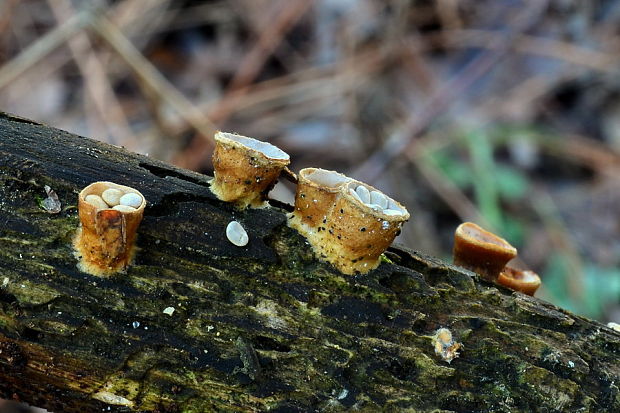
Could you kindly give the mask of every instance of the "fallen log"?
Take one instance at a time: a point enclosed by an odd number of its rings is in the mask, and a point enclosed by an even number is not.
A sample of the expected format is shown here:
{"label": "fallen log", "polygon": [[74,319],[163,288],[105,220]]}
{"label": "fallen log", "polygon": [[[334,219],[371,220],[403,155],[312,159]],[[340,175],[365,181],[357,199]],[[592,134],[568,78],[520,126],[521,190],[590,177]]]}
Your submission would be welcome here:
{"label": "fallen log", "polygon": [[[209,178],[104,144],[3,113],[0,118],[0,396],[61,412],[346,411],[573,411],[620,412],[620,334],[599,323],[575,315],[540,300],[487,283],[473,273],[405,248],[390,248],[383,263],[367,275],[347,276],[316,260],[304,238],[285,224],[288,206],[274,202],[269,208],[240,211],[216,199],[209,190]],[[71,243],[78,224],[77,195],[84,186],[103,179],[139,189],[149,201],[139,230],[135,262],[126,273],[106,278],[79,272]],[[251,238],[246,247],[235,246],[226,239],[225,228],[233,218],[242,224]],[[456,358],[445,357],[436,331],[442,327],[451,331]],[[55,191],[62,206],[59,213],[47,209],[45,185]]]}

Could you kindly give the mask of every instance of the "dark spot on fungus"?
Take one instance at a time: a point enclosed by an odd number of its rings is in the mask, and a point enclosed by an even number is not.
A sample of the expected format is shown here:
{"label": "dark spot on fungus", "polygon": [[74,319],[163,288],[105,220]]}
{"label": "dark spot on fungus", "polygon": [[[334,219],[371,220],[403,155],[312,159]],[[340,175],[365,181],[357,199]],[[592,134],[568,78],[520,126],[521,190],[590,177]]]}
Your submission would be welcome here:
{"label": "dark spot on fungus", "polygon": [[361,232],[365,232],[366,230],[365,226],[364,228],[363,226],[360,230]]}

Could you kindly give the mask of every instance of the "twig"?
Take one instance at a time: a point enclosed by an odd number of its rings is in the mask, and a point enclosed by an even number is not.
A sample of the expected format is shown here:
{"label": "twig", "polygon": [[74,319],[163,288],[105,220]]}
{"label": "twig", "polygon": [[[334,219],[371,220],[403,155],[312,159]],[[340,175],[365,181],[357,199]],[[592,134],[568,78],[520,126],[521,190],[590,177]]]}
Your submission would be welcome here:
{"label": "twig", "polygon": [[88,9],[75,14],[72,18],[49,32],[23,51],[0,69],[0,89],[5,87],[25,71],[36,64],[52,51],[58,47],[85,27],[93,20],[94,16],[92,11]]}
{"label": "twig", "polygon": [[[247,93],[231,93],[224,97],[213,105],[203,105],[201,110],[205,112],[209,118],[217,122],[221,122],[233,112],[238,113],[256,108],[264,112],[286,105],[291,101],[300,102],[306,102],[322,98],[337,97],[343,93],[343,89],[352,90],[366,78],[381,68],[385,60],[385,54],[373,50],[331,66],[309,69],[279,78],[263,82],[249,89]],[[193,141],[186,149],[175,157],[175,164],[190,169],[196,169],[206,157],[210,148],[202,145],[200,141]],[[303,111],[314,110],[307,106]]]}
{"label": "twig", "polygon": [[246,54],[232,80],[230,83],[229,90],[237,90],[246,86],[252,82],[259,73],[266,61],[273,52],[285,35],[303,15],[308,8],[313,4],[313,0],[298,0],[291,3],[283,2],[286,6],[283,11],[278,14],[273,21],[269,21],[267,26],[262,31],[259,38],[253,48]]}
{"label": "twig", "polygon": [[[617,72],[620,61],[620,55],[608,53],[584,47],[564,41],[520,34],[514,38],[513,48],[519,52],[557,59],[572,64],[586,67],[603,72]],[[470,30],[455,30],[442,32],[442,38],[447,42],[447,46],[463,48],[477,47],[487,49],[497,49],[498,45],[491,41],[502,33],[490,31],[468,29]]]}
{"label": "twig", "polygon": [[202,135],[202,139],[211,147],[213,146],[212,137],[217,129],[213,123],[191,102],[180,92],[142,55],[114,24],[102,16],[93,22],[92,27],[111,48],[119,55],[145,85],[163,101],[172,107],[184,120],[190,124]]}
{"label": "twig", "polygon": [[493,47],[472,61],[433,95],[429,99],[428,103],[419,114],[410,116],[401,128],[394,133],[384,144],[381,149],[376,151],[368,158],[351,175],[355,176],[364,181],[372,183],[392,160],[407,150],[414,138],[425,131],[436,117],[442,113],[466,90],[491,69],[508,53],[510,44],[514,39],[516,34],[525,30],[532,24],[533,17],[538,16],[545,7],[547,1],[544,1],[518,15],[513,22],[515,28],[506,36],[492,39]]}
{"label": "twig", "polygon": [[[135,145],[135,137],[132,132],[128,121],[123,112],[101,62],[96,54],[86,33],[82,32],[72,38],[68,39],[68,45],[75,62],[84,78],[87,92],[86,97],[90,96],[101,121],[97,122],[101,127],[105,128],[110,136],[118,136],[119,140],[112,143],[124,146],[130,149]],[[71,8],[71,4],[66,0],[48,0],[49,6],[59,22],[70,19],[74,13]]]}

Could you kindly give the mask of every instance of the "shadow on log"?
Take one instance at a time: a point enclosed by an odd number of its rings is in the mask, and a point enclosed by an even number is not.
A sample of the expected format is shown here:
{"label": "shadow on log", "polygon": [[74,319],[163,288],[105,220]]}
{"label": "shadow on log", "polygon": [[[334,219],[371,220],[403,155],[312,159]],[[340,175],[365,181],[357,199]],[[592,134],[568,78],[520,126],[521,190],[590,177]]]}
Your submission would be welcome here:
{"label": "shadow on log", "polygon": [[[346,276],[314,258],[304,238],[286,226],[286,205],[240,212],[211,195],[208,178],[114,147],[4,114],[0,120],[0,397],[19,400],[57,412],[172,412],[247,411],[298,412],[325,411],[551,411],[620,412],[620,334],[596,322],[572,314],[544,302],[484,282],[474,274],[416,252],[392,247],[380,267],[364,276]],[[139,189],[149,202],[138,233],[136,262],[126,273],[106,279],[79,272],[70,242],[78,225],[77,195],[81,188],[103,179]],[[463,345],[460,355],[449,364],[435,353],[433,334],[442,326],[450,330],[455,340]],[[226,239],[225,227],[234,218],[245,227],[251,240],[246,247],[236,247]],[[62,204],[62,212],[51,215],[39,206],[46,184],[56,191]],[[172,306],[173,314],[162,312]]]}

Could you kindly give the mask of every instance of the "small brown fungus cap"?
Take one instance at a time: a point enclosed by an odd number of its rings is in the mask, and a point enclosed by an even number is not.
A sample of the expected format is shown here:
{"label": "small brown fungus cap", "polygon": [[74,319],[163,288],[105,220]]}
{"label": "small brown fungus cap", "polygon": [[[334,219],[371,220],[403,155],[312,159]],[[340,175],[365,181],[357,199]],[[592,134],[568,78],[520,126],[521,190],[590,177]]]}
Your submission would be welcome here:
{"label": "small brown fungus cap", "polygon": [[493,281],[497,280],[498,276],[507,263],[517,255],[517,250],[505,240],[471,222],[467,222],[456,227],[453,254],[454,264],[458,265],[473,271],[481,275],[486,279]]}
{"label": "small brown fungus cap", "polygon": [[[76,255],[79,259],[78,268],[86,273],[102,276],[108,276],[124,270],[128,267],[135,253],[134,244],[138,227],[142,219],[146,201],[143,195],[133,188],[104,181],[100,181],[89,185],[82,190],[78,197],[78,207],[80,224],[73,242]],[[116,200],[109,204],[104,201],[102,196],[104,192],[111,189],[118,190],[121,194],[128,195],[134,206],[123,204]]]}
{"label": "small brown fungus cap", "polygon": [[[339,270],[345,274],[366,273],[380,265],[380,256],[391,244],[405,221],[409,219],[409,214],[405,207],[372,187],[336,172],[315,168],[307,168],[300,171],[294,211],[289,218],[289,225],[305,236],[319,257],[335,266]],[[357,194],[356,190],[361,193],[362,197]]]}
{"label": "small brown fungus cap", "polygon": [[541,284],[541,279],[535,272],[528,270],[521,270],[510,267],[505,267],[501,272],[497,280],[498,283],[513,290],[521,292],[528,295],[533,296]]}
{"label": "small brown fungus cap", "polygon": [[214,179],[211,184],[211,190],[220,200],[235,203],[240,209],[248,206],[259,207],[263,206],[268,192],[273,188],[283,168],[290,163],[289,155],[272,144],[255,139],[231,133],[217,132],[215,136],[216,144],[212,159],[214,168]]}

